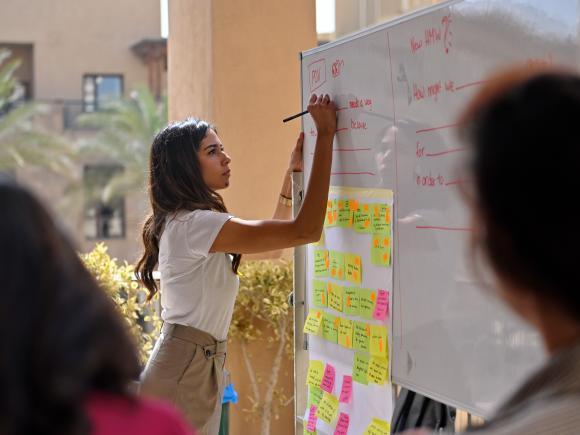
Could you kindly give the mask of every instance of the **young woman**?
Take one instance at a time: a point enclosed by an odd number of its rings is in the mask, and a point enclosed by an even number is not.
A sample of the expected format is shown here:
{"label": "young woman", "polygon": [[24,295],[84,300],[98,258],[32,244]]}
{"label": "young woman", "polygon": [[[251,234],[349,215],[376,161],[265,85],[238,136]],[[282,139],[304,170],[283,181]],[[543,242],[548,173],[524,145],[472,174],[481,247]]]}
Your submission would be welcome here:
{"label": "young woman", "polygon": [[[300,211],[295,219],[290,219],[291,191],[290,170],[284,182],[278,207],[272,220],[247,221],[230,216],[218,191],[227,188],[230,182],[230,160],[214,128],[206,122],[191,119],[170,125],[158,134],[152,143],[149,188],[152,211],[143,228],[144,253],[137,265],[137,272],[152,297],[158,290],[152,274],[158,264],[161,277],[162,332],[142,376],[141,392],[169,400],[183,411],[189,422],[203,434],[217,434],[219,426],[227,334],[238,289],[237,271],[241,255],[283,249],[319,240],[323,225],[329,184],[333,139],[336,129],[336,108],[328,95],[312,95],[308,108],[318,132],[310,182]],[[300,167],[303,138],[301,134],[291,160],[291,170]]]}
{"label": "young woman", "polygon": [[167,406],[136,398],[127,391],[130,383],[138,378],[140,367],[135,347],[127,332],[125,321],[119,316],[110,300],[83,265],[74,249],[56,226],[47,212],[33,196],[13,182],[0,178],[0,273],[2,300],[0,314],[4,326],[0,330],[0,434],[38,434],[73,435],[82,434],[109,435],[126,433],[183,435],[190,432],[185,422]]}

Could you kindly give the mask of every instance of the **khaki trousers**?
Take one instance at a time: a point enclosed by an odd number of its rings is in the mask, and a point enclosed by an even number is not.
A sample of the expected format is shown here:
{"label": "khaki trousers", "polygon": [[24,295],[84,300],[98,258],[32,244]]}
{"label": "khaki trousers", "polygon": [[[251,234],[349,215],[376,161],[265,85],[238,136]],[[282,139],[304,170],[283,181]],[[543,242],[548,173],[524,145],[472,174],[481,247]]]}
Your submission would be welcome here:
{"label": "khaki trousers", "polygon": [[170,402],[182,412],[188,422],[202,435],[217,435],[219,431],[223,391],[225,387],[223,370],[226,356],[226,342],[217,340],[208,333],[192,327],[165,323],[147,364],[141,378],[141,394],[163,399]]}

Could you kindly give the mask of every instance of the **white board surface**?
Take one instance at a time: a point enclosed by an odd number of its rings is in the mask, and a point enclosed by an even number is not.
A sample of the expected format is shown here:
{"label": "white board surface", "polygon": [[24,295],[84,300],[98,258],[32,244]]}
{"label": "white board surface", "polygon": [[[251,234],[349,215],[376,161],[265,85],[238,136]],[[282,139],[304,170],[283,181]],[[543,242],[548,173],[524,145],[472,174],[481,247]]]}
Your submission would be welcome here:
{"label": "white board surface", "polygon": [[[335,186],[391,189],[394,193],[394,282],[391,361],[393,382],[442,401],[487,416],[544,358],[539,336],[519,321],[489,295],[491,291],[476,280],[469,267],[469,220],[458,191],[464,181],[459,170],[467,153],[457,139],[455,122],[459,112],[488,74],[499,67],[518,62],[562,64],[575,67],[578,62],[577,33],[578,1],[505,0],[497,1],[472,0],[448,2],[302,53],[303,101],[305,107],[311,93],[330,93],[340,106],[331,182]],[[308,181],[315,141],[315,130],[311,117],[305,116],[302,123],[305,134],[305,187]],[[522,189],[539,181],[540,174],[530,174],[530,180],[522,180]],[[312,262],[307,253],[306,268]]]}

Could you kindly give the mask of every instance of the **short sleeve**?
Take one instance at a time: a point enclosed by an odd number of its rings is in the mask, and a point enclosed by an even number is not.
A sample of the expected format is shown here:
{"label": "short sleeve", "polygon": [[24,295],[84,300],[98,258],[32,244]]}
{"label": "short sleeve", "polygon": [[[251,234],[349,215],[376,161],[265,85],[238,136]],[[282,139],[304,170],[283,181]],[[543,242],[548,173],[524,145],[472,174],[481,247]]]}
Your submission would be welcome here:
{"label": "short sleeve", "polygon": [[190,251],[193,255],[206,257],[209,253],[209,251],[221,229],[226,222],[234,216],[226,213],[222,213],[209,210],[196,210],[192,212],[191,219],[189,219],[187,231],[187,244]]}

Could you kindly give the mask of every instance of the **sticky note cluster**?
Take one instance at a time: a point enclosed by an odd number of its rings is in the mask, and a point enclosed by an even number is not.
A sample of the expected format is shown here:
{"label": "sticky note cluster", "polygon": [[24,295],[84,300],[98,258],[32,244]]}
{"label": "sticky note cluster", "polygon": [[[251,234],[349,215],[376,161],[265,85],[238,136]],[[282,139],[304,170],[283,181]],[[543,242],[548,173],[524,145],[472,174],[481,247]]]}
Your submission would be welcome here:
{"label": "sticky note cluster", "polygon": [[353,372],[352,379],[356,382],[365,385],[371,383],[379,385],[385,384],[388,380],[388,361],[387,357],[368,355],[360,353],[356,353],[353,362]]}
{"label": "sticky note cluster", "polygon": [[315,306],[320,308],[324,308],[328,307],[337,312],[372,320],[385,320],[389,313],[389,291],[380,289],[375,290],[353,287],[342,286],[334,283],[317,280],[313,280],[312,287],[312,300]]}
{"label": "sticky note cluster", "polygon": [[362,282],[362,273],[363,275],[361,255],[326,250],[317,248],[314,252],[314,276],[317,278],[333,278],[337,280],[351,282],[352,284],[360,286]]}
{"label": "sticky note cluster", "polygon": [[390,424],[386,421],[380,419],[374,418],[365,430],[364,435],[390,435]]}
{"label": "sticky note cluster", "polygon": [[388,267],[391,265],[392,249],[392,233],[391,229],[392,221],[392,210],[390,205],[381,203],[372,203],[360,202],[354,199],[334,199],[328,201],[325,218],[325,227],[328,228],[334,227],[349,228],[358,233],[372,235],[371,250],[371,263],[378,266]]}

